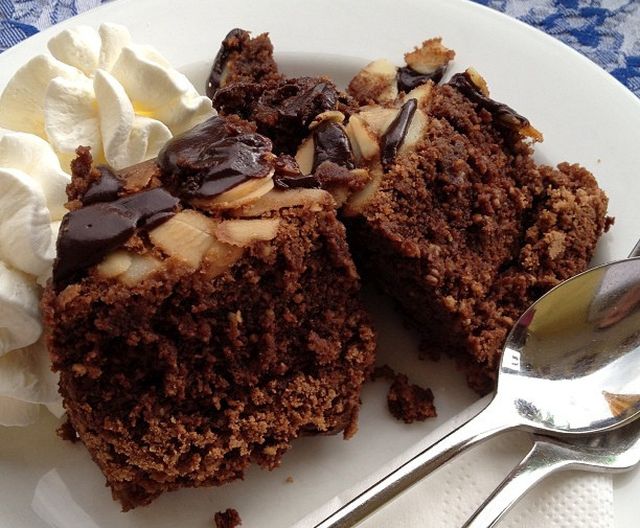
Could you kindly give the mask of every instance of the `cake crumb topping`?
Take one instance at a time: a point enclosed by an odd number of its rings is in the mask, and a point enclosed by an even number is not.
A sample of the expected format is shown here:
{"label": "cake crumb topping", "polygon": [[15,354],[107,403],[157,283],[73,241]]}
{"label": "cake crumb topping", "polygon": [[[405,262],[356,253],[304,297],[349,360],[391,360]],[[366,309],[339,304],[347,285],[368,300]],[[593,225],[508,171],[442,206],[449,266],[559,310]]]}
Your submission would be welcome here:
{"label": "cake crumb topping", "polygon": [[215,513],[214,518],[214,524],[215,528],[236,528],[242,524],[240,516],[237,510],[231,508],[224,511],[220,511]]}

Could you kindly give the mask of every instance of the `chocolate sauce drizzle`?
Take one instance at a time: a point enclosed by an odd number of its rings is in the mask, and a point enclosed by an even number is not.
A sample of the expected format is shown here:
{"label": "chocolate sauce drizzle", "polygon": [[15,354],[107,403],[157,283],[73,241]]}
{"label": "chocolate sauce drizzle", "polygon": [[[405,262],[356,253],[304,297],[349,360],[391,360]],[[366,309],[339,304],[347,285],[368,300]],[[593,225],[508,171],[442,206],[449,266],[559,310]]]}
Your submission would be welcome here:
{"label": "chocolate sauce drizzle", "polygon": [[483,108],[492,114],[498,124],[508,129],[517,131],[523,128],[531,126],[529,120],[516,112],[516,111],[507,105],[496,101],[484,95],[476,85],[472,81],[467,72],[454,74],[448,84],[456,89],[474,103]]}
{"label": "chocolate sauce drizzle", "polygon": [[349,139],[343,127],[336,122],[325,120],[319,124],[314,130],[313,138],[314,140],[314,154],[313,167],[312,171],[315,171],[320,164],[326,161],[330,161],[348,169],[355,169],[355,164],[353,152]]}
{"label": "chocolate sauce drizzle", "polygon": [[280,155],[275,163],[275,172],[273,178],[275,187],[282,190],[297,188],[320,188],[320,183],[317,177],[313,174],[307,175],[303,175],[295,158],[289,155]]}
{"label": "chocolate sauce drizzle", "polygon": [[134,194],[112,201],[93,203],[65,215],[61,225],[57,243],[57,255],[53,269],[53,281],[57,286],[61,286],[80,271],[98,263],[110,252],[124,244],[134,233],[138,229],[150,229],[174,216],[179,200],[160,187]]}
{"label": "chocolate sauce drizzle", "polygon": [[207,84],[206,91],[206,95],[212,99],[215,93],[220,87],[223,73],[231,53],[239,48],[240,39],[248,33],[244,30],[235,27],[226,35],[216,56],[214,62]]}
{"label": "chocolate sauce drizzle", "polygon": [[269,176],[273,169],[274,156],[271,152],[272,146],[270,139],[258,134],[248,132],[239,125],[219,116],[215,116],[169,141],[159,153],[157,162],[161,172],[161,179],[175,194],[185,199],[198,198],[211,198],[221,194],[240,184],[253,178],[261,178]]}
{"label": "chocolate sauce drizzle", "polygon": [[299,174],[301,175],[295,177],[289,176],[282,176],[274,177],[274,184],[278,189],[283,190],[298,188],[313,188],[318,189],[322,187],[318,179],[314,174],[306,175]]}
{"label": "chocolate sauce drizzle", "polygon": [[398,90],[406,93],[430,80],[435,84],[439,83],[443,76],[447,68],[447,64],[428,74],[419,73],[408,66],[400,67],[397,72],[397,84]]}
{"label": "chocolate sauce drizzle", "polygon": [[114,174],[109,167],[104,166],[100,166],[96,168],[100,173],[100,178],[92,183],[82,198],[82,203],[85,205],[89,205],[94,203],[112,201],[117,199],[118,195],[122,188],[122,183]]}
{"label": "chocolate sauce drizzle", "polygon": [[381,139],[381,160],[383,167],[387,167],[394,162],[396,156],[399,149],[403,143],[410,125],[417,108],[417,100],[412,98],[407,101],[401,108],[397,115],[391,123]]}

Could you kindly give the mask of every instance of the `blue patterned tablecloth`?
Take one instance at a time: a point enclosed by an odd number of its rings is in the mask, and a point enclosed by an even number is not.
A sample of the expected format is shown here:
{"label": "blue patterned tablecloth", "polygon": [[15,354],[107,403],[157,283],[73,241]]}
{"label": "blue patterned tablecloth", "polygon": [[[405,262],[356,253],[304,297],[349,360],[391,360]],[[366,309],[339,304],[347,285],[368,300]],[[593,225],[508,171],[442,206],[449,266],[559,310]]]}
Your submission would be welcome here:
{"label": "blue patterned tablecloth", "polygon": [[[640,97],[640,0],[473,0],[510,15],[538,28],[559,39],[578,50],[611,73],[636,94]],[[109,0],[0,0],[0,52],[42,29],[81,12],[92,8]]]}

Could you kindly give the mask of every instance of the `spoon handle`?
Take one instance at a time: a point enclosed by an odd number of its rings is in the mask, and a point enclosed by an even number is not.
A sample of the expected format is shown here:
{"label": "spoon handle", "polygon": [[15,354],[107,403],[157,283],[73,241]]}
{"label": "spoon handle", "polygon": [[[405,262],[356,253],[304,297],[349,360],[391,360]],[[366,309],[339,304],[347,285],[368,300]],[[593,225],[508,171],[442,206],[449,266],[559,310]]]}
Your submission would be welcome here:
{"label": "spoon handle", "polygon": [[362,521],[388,502],[463,451],[501,432],[515,427],[517,423],[509,409],[494,399],[485,409],[431,446],[408,461],[383,478],[314,527],[317,528],[345,528],[353,526]]}
{"label": "spoon handle", "polygon": [[462,528],[491,528],[536,484],[554,472],[574,466],[579,465],[575,451],[539,438],[528,453],[522,460],[505,478],[500,484],[478,508]]}

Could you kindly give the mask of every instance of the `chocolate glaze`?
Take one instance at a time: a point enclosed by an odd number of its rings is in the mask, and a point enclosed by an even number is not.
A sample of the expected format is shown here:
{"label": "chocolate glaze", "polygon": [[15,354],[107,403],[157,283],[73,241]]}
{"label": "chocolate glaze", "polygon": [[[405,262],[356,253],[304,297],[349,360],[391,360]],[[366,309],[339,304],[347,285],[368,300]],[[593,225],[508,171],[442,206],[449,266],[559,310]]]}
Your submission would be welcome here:
{"label": "chocolate glaze", "polygon": [[237,115],[256,124],[258,132],[270,138],[273,142],[275,153],[294,154],[296,148],[309,132],[308,127],[318,114],[330,110],[337,110],[348,116],[358,109],[355,101],[346,94],[338,90],[332,82],[324,78],[298,77],[275,82],[257,83],[241,82],[220,88],[213,98],[213,105],[221,113],[227,115]]}
{"label": "chocolate glaze", "polygon": [[474,83],[466,72],[456,74],[452,77],[448,84],[455,88],[473,102],[491,113],[499,124],[511,130],[518,130],[525,127],[530,126],[530,121],[505,104],[496,101],[484,95]]}
{"label": "chocolate glaze", "polygon": [[[299,81],[299,83],[290,82],[283,85],[272,95],[275,100],[280,100],[280,104],[277,109],[278,113],[283,117],[295,120],[301,120],[303,125],[308,126],[318,113],[318,108],[322,111],[335,108],[337,104],[337,90],[331,83],[327,82],[310,79],[312,82],[301,83],[308,80],[307,78],[299,78],[290,81]],[[260,102],[264,104],[265,100]]]}
{"label": "chocolate glaze", "polygon": [[318,125],[314,130],[314,150],[313,171],[324,161],[329,161],[349,169],[355,168],[354,156],[349,139],[343,127],[335,122],[325,120]]}
{"label": "chocolate glaze", "polygon": [[236,28],[230,31],[222,42],[213,64],[207,84],[206,90],[206,94],[209,98],[213,98],[214,94],[220,87],[223,72],[228,61],[230,54],[234,51],[238,50],[243,38],[248,38],[248,33],[244,30]]}
{"label": "chocolate glaze", "polygon": [[381,160],[383,167],[387,167],[394,161],[398,151],[405,138],[413,117],[417,108],[417,100],[412,98],[407,101],[401,108],[398,114],[391,123],[381,139]]}
{"label": "chocolate glaze", "polygon": [[115,200],[122,188],[122,183],[111,170],[109,167],[104,166],[100,166],[96,168],[101,174],[100,178],[92,183],[82,198],[83,205],[87,205],[99,202],[105,202]]}
{"label": "chocolate glaze", "polygon": [[437,69],[433,72],[429,74],[423,74],[418,72],[407,66],[399,68],[397,74],[397,84],[398,90],[407,93],[416,87],[425,83],[430,80],[436,85],[442,78],[447,68],[446,65]]}
{"label": "chocolate glaze", "polygon": [[309,175],[301,175],[296,177],[286,176],[282,176],[274,177],[274,185],[278,188],[284,190],[284,189],[301,188],[320,188],[321,186],[319,180],[313,173]]}
{"label": "chocolate glaze", "polygon": [[309,174],[305,176],[301,174],[300,176],[279,176],[272,181],[278,189],[297,189],[301,188],[308,189],[320,189],[320,183],[315,175],[316,174]]}
{"label": "chocolate glaze", "polygon": [[303,188],[320,188],[320,183],[318,179],[314,174],[308,175],[303,175],[295,158],[289,155],[280,155],[275,163],[275,171],[273,179],[275,187],[280,189]]}
{"label": "chocolate glaze", "polygon": [[248,132],[248,127],[219,116],[215,116],[169,141],[159,153],[157,162],[161,172],[161,180],[181,198],[212,198],[252,178],[264,178],[272,172],[274,157],[271,153],[272,145],[270,140],[259,134]]}
{"label": "chocolate glaze", "polygon": [[137,228],[150,229],[174,216],[179,200],[160,187],[130,195],[111,202],[102,202],[91,204],[69,213],[63,218],[57,242],[57,256],[53,269],[53,282],[59,287],[80,271],[98,263],[110,252],[124,244],[134,233]]}

